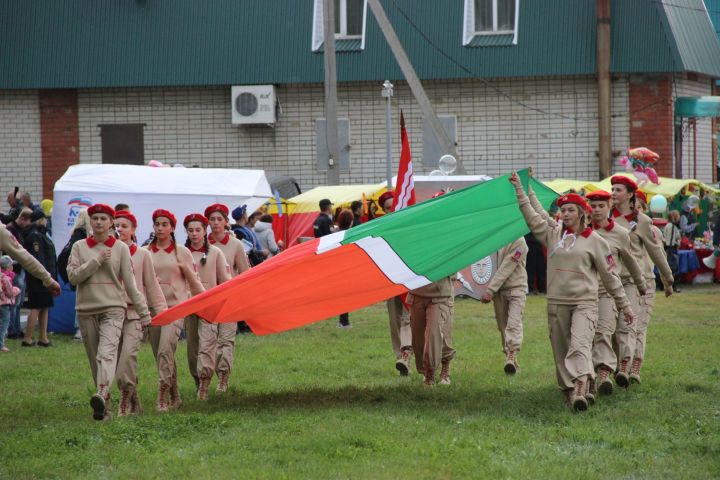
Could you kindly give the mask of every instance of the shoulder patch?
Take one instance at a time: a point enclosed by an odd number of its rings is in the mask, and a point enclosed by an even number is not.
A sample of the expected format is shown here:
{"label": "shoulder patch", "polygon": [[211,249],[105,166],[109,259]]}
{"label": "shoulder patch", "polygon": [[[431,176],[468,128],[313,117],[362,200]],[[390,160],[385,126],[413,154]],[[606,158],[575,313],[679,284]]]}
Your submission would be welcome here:
{"label": "shoulder patch", "polygon": [[609,272],[610,271],[614,271],[616,267],[616,263],[612,254],[613,253],[608,253],[606,256],[606,260]]}
{"label": "shoulder patch", "polygon": [[511,258],[512,261],[516,262],[516,263],[520,261],[522,256],[522,250],[518,248],[519,249],[516,249]]}

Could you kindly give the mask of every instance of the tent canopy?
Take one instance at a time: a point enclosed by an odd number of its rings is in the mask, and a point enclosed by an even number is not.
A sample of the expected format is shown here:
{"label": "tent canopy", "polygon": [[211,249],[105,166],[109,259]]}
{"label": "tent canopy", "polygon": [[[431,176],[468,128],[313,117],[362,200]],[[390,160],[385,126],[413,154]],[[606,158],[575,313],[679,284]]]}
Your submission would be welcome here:
{"label": "tent canopy", "polygon": [[258,170],[187,168],[165,168],[127,165],[82,164],[71,166],[54,186],[53,239],[57,248],[61,249],[68,240],[76,217],[80,209],[95,203],[105,203],[113,206],[118,203],[127,203],[139,222],[136,234],[139,242],[144,242],[152,230],[151,213],[158,208],[164,208],[173,212],[180,223],[176,231],[177,240],[184,243],[185,233],[181,223],[185,215],[195,212],[202,212],[211,203],[223,203],[231,209],[246,203],[250,212],[256,209],[272,196],[264,171]]}
{"label": "tent canopy", "polygon": [[692,118],[703,117],[720,117],[720,96],[701,96],[699,97],[680,97],[676,99],[675,106],[675,115],[679,117],[688,117]]}
{"label": "tent canopy", "polygon": [[[649,182],[642,186],[640,190],[651,195],[660,194],[666,197],[675,196],[690,185],[694,185],[698,188],[713,193],[720,193],[718,190],[695,179],[677,179],[665,177],[659,177],[660,184],[656,185]],[[599,189],[609,191],[611,190],[610,176],[602,181],[588,184],[587,191],[593,191]],[[636,181],[634,176],[630,173],[620,173],[616,174],[629,177]]]}
{"label": "tent canopy", "polygon": [[[328,186],[320,186],[291,198],[287,200],[289,214],[308,213],[319,213],[319,201],[326,198],[330,200],[336,207],[347,206],[352,202],[356,200],[361,200],[364,194],[367,199],[375,199],[386,190],[385,186],[385,182],[378,184],[350,185]],[[276,213],[277,209],[275,204],[271,198],[270,203],[270,213]]]}
{"label": "tent canopy", "polygon": [[564,193],[570,190],[580,191],[586,188],[592,182],[584,180],[562,179],[556,179],[551,181],[543,182],[542,183],[556,192],[560,194]]}
{"label": "tent canopy", "polygon": [[[694,179],[678,179],[666,177],[659,177],[660,184],[656,185],[649,182],[642,186],[640,190],[652,196],[658,194],[668,197],[675,196],[691,185],[710,193],[719,194],[720,190]],[[576,191],[584,190],[588,192],[599,190],[611,191],[611,186],[610,179],[613,177],[608,177],[600,181],[591,182],[583,180],[559,179],[543,182],[542,183],[558,193],[564,193],[572,189]],[[637,180],[632,174],[623,172],[615,174],[628,177]]]}

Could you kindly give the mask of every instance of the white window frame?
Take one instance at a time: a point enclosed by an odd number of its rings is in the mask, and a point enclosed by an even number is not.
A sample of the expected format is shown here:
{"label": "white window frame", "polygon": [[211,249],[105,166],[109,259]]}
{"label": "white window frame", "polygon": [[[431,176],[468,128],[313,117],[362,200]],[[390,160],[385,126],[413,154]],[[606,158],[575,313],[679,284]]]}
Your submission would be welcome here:
{"label": "white window frame", "polygon": [[520,5],[520,0],[515,0],[515,11],[514,26],[513,30],[497,30],[497,0],[492,0],[493,27],[493,31],[487,31],[481,32],[476,30],[475,21],[475,0],[465,0],[463,28],[463,46],[469,45],[475,36],[504,35],[513,34],[512,44],[516,46],[518,38],[518,29]]}
{"label": "white window frame", "polygon": [[[360,49],[364,51],[365,45],[365,36],[367,20],[367,0],[364,0],[363,9],[362,30],[360,35],[347,35],[347,0],[340,0],[340,33],[335,34],[336,40],[340,40],[361,39],[361,44]],[[323,4],[323,0],[314,0],[313,18],[312,41],[311,47],[314,52],[319,51],[324,41]]]}

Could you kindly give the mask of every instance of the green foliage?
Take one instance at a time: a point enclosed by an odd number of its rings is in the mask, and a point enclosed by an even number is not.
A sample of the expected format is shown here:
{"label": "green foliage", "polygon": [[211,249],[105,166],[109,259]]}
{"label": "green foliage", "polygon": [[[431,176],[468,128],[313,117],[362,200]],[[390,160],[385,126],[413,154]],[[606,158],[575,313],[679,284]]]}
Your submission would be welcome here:
{"label": "green foliage", "polygon": [[230,391],[222,397],[214,394],[214,381],[208,403],[194,400],[194,384],[188,373],[184,342],[179,344],[177,357],[184,407],[164,415],[155,412],[156,378],[150,345],[143,345],[140,356],[140,392],[145,414],[104,423],[92,421],[88,400],[94,389],[82,344],[55,335],[52,349],[20,349],[18,340],[8,342],[13,352],[0,355],[0,435],[3,457],[0,463],[0,478],[435,478],[708,478],[720,476],[720,393],[718,288],[689,289],[670,299],[658,298],[651,325],[642,385],[600,399],[599,404],[581,415],[566,410],[557,389],[547,333],[544,297],[529,297],[525,320],[525,343],[519,358],[523,370],[515,377],[504,376],[500,342],[491,307],[467,300],[457,301],[454,341],[459,355],[452,365],[452,386],[423,387],[420,376],[398,377],[389,343],[386,311],[382,303],[351,314],[352,330],[337,329],[331,320],[277,336],[238,336]]}

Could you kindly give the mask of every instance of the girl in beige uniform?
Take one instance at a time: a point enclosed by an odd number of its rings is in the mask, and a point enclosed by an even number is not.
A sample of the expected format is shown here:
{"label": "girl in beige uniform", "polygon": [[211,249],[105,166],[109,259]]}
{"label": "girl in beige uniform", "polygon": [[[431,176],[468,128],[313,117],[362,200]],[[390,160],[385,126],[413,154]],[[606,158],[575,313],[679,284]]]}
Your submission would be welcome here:
{"label": "girl in beige uniform", "polygon": [[[597,390],[606,395],[612,394],[613,384],[609,374],[616,370],[618,356],[613,349],[613,334],[618,346],[618,354],[622,359],[632,355],[635,338],[635,326],[622,321],[616,310],[614,302],[605,289],[600,284],[599,293],[599,317],[593,344],[593,365],[597,373],[597,381],[591,380],[589,391],[594,396]],[[620,277],[628,298],[635,294],[635,285],[639,285],[638,290],[642,296],[645,292],[645,282],[641,267],[630,251],[630,232],[609,218],[611,194],[607,192],[598,190],[587,195],[592,211],[593,230],[608,242],[614,263],[620,272]],[[627,387],[629,381],[627,377],[617,376],[620,387]]]}
{"label": "girl in beige uniform", "polygon": [[419,373],[424,373],[424,384],[430,386],[435,385],[435,373],[441,365],[439,384],[450,385],[450,362],[456,356],[456,351],[452,345],[453,316],[454,304],[454,292],[453,277],[449,276],[409,292],[406,300],[410,308],[410,322],[412,334],[412,345],[416,360],[416,367]]}
{"label": "girl in beige uniform", "polygon": [[[190,250],[198,269],[198,275],[205,290],[210,289],[230,279],[229,268],[222,251],[218,248],[208,243],[207,232],[208,221],[206,217],[198,213],[185,216],[184,223],[188,237],[186,245]],[[197,350],[191,353],[195,361],[199,379],[197,395],[198,399],[207,400],[209,386],[216,366],[216,355],[218,344],[218,325],[210,323],[196,315],[190,315],[185,321],[192,320],[192,325],[196,330],[192,332],[192,336],[197,336]],[[227,386],[227,378],[229,371],[222,374],[221,379]],[[186,330],[189,340],[191,332]],[[190,350],[187,358],[191,358]],[[190,340],[187,347],[190,349]]]}
{"label": "girl in beige uniform", "polygon": [[[658,268],[664,287],[666,298],[673,294],[673,277],[663,247],[661,238],[652,231],[652,220],[645,214],[637,211],[637,184],[628,177],[618,175],[611,178],[613,202],[614,208],[611,214],[614,221],[630,230],[630,246],[633,256],[639,260],[643,259],[646,253]],[[638,313],[638,321],[636,325],[636,337],[631,354],[632,358],[628,356],[621,358],[616,379],[621,375],[629,378],[631,363],[635,365],[636,374],[638,378],[644,355],[644,340],[648,322],[646,311],[640,298],[636,298],[637,306],[633,305],[633,309]],[[636,351],[638,334],[643,337],[642,344],[640,351]]]}
{"label": "girl in beige uniform", "polygon": [[[177,218],[168,210],[158,209],[152,215],[154,226],[154,238],[146,248],[149,250],[155,271],[168,308],[172,307],[190,297],[189,291],[193,296],[205,291],[196,274],[192,255],[187,248],[176,243],[174,232]],[[170,324],[163,326],[151,326],[149,336],[158,367],[159,379],[159,389],[157,407],[159,411],[166,411],[170,408],[176,408],[182,405],[177,382],[177,368],[175,360],[175,352],[182,328],[184,319],[180,319]]]}
{"label": "girl in beige uniform", "polygon": [[[214,204],[207,207],[204,212],[211,229],[211,233],[208,240],[211,245],[220,249],[224,255],[231,278],[249,269],[250,267],[246,252],[241,241],[227,230],[229,210],[227,206],[220,204]],[[228,387],[229,376],[234,364],[234,352],[236,333],[236,323],[211,324],[217,329],[217,355],[215,367],[219,380],[216,391],[221,393],[226,391]]]}
{"label": "girl in beige uniform", "polygon": [[[640,305],[642,312],[639,316],[636,328],[636,340],[633,358],[629,377],[631,382],[641,384],[640,372],[642,361],[644,357],[648,325],[654,306],[656,293],[655,288],[656,282],[654,269],[655,265],[646,248],[643,263],[643,274],[646,282],[645,293],[641,298]],[[637,205],[638,211],[644,213],[648,211],[647,202],[647,198],[643,192],[637,192]],[[651,232],[655,241],[659,245],[664,247],[663,235],[659,228],[651,224]]]}
{"label": "girl in beige uniform", "polygon": [[493,302],[496,321],[501,337],[503,351],[506,355],[504,370],[507,375],[514,375],[519,369],[517,355],[521,347],[523,338],[523,315],[526,299],[526,291],[528,283],[526,263],[528,249],[524,236],[498,250],[498,267],[480,300],[484,303]]}
{"label": "girl in beige uniform", "polygon": [[110,388],[116,371],[118,347],[127,308],[126,295],[131,299],[141,323],[146,326],[151,319],[145,299],[137,289],[128,246],[109,235],[115,213],[111,207],[103,204],[97,204],[88,208],[94,235],[73,245],[67,267],[67,271],[70,282],[77,287],[76,309],[84,344],[97,389],[90,402],[93,409],[93,418],[99,420],[110,419]]}
{"label": "girl in beige uniform", "polygon": [[[139,316],[131,299],[126,296],[127,308],[121,336],[116,374],[117,382],[121,395],[118,411],[118,417],[141,413],[141,406],[137,392],[137,355],[140,349],[145,328],[140,321]],[[128,245],[137,288],[144,297],[152,314],[156,315],[167,309],[167,305],[155,273],[150,254],[147,250],[139,248],[135,242],[135,233],[137,225],[136,217],[128,211],[120,210],[115,213],[115,229],[120,241]]]}
{"label": "girl in beige uniform", "polygon": [[561,210],[562,224],[556,224],[535,211],[523,189],[518,176],[514,171],[509,180],[514,186],[521,211],[531,231],[538,240],[548,248],[548,265],[547,269],[548,287],[548,321],[558,383],[569,403],[577,410],[586,410],[588,406],[586,391],[589,378],[593,375],[591,350],[597,317],[598,289],[598,275],[627,318],[632,321],[634,315],[625,297],[619,277],[611,271],[609,247],[602,238],[584,225],[584,210],[588,207],[583,198],[575,194],[564,195],[556,201]]}

